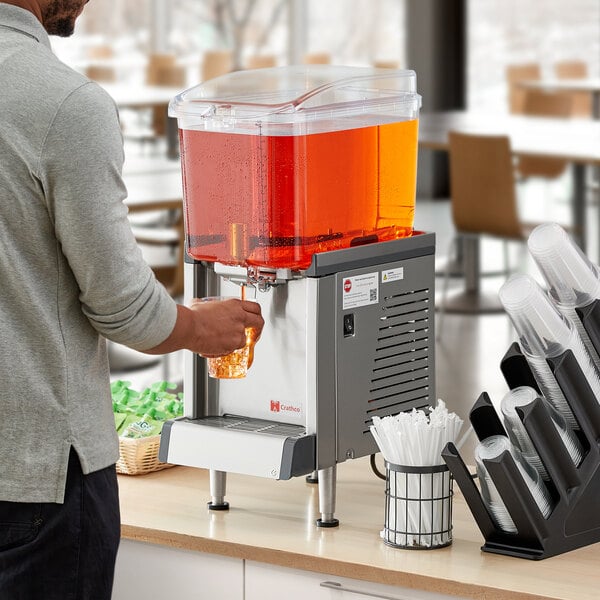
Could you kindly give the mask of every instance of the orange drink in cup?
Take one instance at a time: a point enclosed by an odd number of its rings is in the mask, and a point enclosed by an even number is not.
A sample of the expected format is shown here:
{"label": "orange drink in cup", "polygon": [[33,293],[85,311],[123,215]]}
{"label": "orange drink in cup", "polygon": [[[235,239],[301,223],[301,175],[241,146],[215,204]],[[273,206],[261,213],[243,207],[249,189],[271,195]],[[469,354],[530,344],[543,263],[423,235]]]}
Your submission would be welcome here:
{"label": "orange drink in cup", "polygon": [[235,350],[229,354],[222,356],[207,358],[208,373],[212,378],[231,379],[244,378],[252,364],[254,355],[254,347],[256,339],[256,333],[254,328],[247,327],[246,330],[246,343],[244,347]]}
{"label": "orange drink in cup", "polygon": [[[246,377],[248,370],[252,364],[254,356],[254,348],[256,340],[256,330],[250,326],[245,329],[246,339],[245,346],[223,356],[211,357],[206,357],[209,377],[223,379],[237,379]],[[222,297],[217,296],[202,298],[202,301],[219,301],[228,299],[231,297]],[[242,299],[245,297],[244,286],[242,286]]]}

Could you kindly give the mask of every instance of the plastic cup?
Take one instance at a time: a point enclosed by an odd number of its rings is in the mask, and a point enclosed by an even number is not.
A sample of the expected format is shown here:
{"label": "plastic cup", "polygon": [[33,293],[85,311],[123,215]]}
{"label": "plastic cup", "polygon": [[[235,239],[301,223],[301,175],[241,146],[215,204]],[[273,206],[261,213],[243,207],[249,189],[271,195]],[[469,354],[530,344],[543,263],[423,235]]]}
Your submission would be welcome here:
{"label": "plastic cup", "polygon": [[[543,480],[548,481],[550,477],[526,429],[517,412],[517,407],[524,407],[534,402],[538,397],[538,393],[533,388],[526,386],[520,386],[509,391],[503,398],[501,404],[501,410],[507,432],[510,440],[521,452],[524,459],[538,471]],[[551,405],[548,404],[548,411]]]}
{"label": "plastic cup", "polygon": [[573,323],[560,313],[550,298],[533,278],[527,275],[512,275],[501,287],[499,297],[519,336],[519,344],[544,395],[566,419],[571,427],[580,428],[562,391],[547,363],[547,359],[559,356],[567,349],[572,351],[596,399],[600,402],[600,375],[587,351],[581,338]]}
{"label": "plastic cup", "polygon": [[475,450],[475,458],[477,474],[480,481],[482,499],[499,528],[507,532],[516,533],[517,529],[494,482],[490,476],[484,461],[497,458],[506,451],[510,453],[515,464],[536,503],[544,517],[548,517],[552,509],[552,499],[539,474],[532,465],[525,460],[521,453],[510,441],[507,437],[500,435],[494,435],[480,441]]}
{"label": "plastic cup", "polygon": [[559,225],[555,223],[545,223],[536,227],[530,235],[528,241],[528,247],[548,286],[550,296],[561,313],[572,321],[595,365],[600,369],[600,357],[589,337],[577,310],[585,307],[600,298],[600,271],[596,265],[592,263]]}
{"label": "plastic cup", "polygon": [[[247,327],[245,331],[246,335],[246,341],[245,346],[225,355],[214,357],[206,357],[209,376],[218,379],[238,379],[246,377],[248,371],[252,364],[254,356],[254,348],[256,340],[256,332],[254,328]],[[221,301],[229,299],[234,297],[215,296],[202,298],[202,302],[211,301]]]}

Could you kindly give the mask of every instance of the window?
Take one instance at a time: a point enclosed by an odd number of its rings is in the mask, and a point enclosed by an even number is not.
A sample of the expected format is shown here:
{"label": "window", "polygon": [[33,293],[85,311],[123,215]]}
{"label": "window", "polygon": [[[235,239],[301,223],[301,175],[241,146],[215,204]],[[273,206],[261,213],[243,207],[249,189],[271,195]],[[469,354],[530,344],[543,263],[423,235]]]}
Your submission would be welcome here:
{"label": "window", "polygon": [[552,77],[554,63],[565,60],[582,60],[587,64],[589,76],[600,77],[600,3],[596,0],[545,0],[541,2],[525,2],[521,0],[471,0],[468,5],[468,108],[483,110],[508,110],[505,70],[508,64],[539,63],[543,77]]}

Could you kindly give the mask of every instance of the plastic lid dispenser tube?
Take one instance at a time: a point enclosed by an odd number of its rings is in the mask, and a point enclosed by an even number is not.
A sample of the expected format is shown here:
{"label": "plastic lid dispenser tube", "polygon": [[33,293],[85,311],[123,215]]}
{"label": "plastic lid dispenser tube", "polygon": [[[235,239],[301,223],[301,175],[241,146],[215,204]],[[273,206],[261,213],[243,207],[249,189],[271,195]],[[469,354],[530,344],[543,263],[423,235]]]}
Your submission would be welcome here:
{"label": "plastic lid dispenser tube", "polygon": [[571,427],[580,428],[567,402],[547,363],[547,359],[558,356],[567,350],[571,350],[597,400],[600,400],[600,378],[577,330],[571,321],[562,315],[537,283],[529,275],[514,275],[505,282],[499,292],[500,299],[517,332],[521,348],[531,368],[535,378],[543,394],[563,416]]}
{"label": "plastic lid dispenser tube", "polygon": [[549,294],[559,311],[573,322],[595,365],[600,368],[600,358],[585,329],[577,311],[589,305],[600,297],[600,271],[596,265],[592,263],[572,240],[564,229],[555,223],[544,223],[534,229],[528,238],[528,248],[540,271],[549,289]]}

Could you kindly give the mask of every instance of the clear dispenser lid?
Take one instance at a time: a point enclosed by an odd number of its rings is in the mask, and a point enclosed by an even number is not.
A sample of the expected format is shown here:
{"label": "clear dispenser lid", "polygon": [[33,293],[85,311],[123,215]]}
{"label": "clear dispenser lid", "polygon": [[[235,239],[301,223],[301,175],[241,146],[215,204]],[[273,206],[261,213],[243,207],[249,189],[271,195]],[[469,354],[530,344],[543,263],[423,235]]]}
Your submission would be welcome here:
{"label": "clear dispenser lid", "polygon": [[303,65],[238,71],[207,81],[176,96],[170,103],[169,115],[178,119],[179,127],[185,129],[225,130],[230,133],[265,133],[262,129],[267,126],[269,135],[324,132],[417,118],[422,99],[416,92],[416,76],[415,71],[326,65]]}

